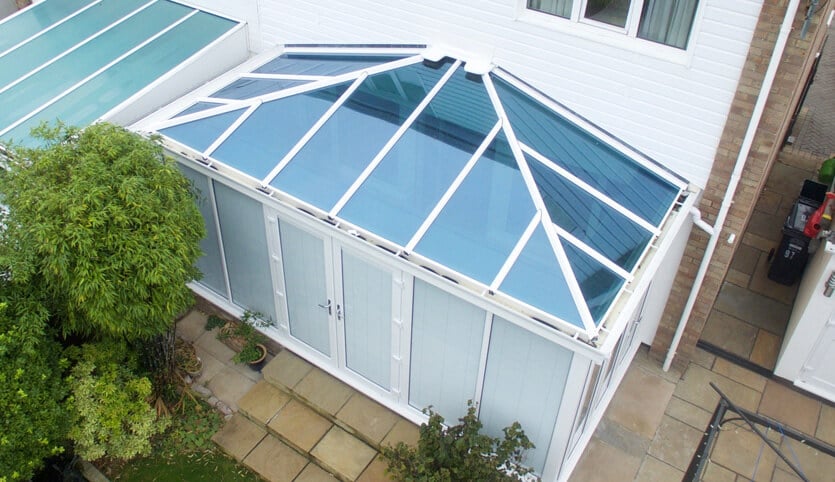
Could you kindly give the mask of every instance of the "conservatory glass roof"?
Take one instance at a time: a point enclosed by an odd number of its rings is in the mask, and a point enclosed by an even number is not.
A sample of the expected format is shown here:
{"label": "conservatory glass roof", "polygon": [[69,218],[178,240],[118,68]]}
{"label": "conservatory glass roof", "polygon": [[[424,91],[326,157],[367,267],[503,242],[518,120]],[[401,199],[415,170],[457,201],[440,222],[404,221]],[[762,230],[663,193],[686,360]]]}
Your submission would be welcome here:
{"label": "conservatory glass roof", "polygon": [[0,22],[0,107],[0,142],[17,141],[30,144],[29,131],[41,122],[60,119],[67,124],[81,126],[93,122],[238,25],[238,22],[220,17],[169,0],[47,0],[36,4]]}
{"label": "conservatory glass roof", "polygon": [[415,51],[364,48],[360,54],[346,47],[321,50],[298,47],[268,56],[257,68],[233,74],[179,107],[151,128],[211,165],[230,167],[270,193],[387,242],[405,258],[438,267],[490,295],[519,303],[555,328],[594,335],[652,243],[687,183],[504,71],[494,67],[487,73],[470,72],[465,62],[447,57],[432,61]]}

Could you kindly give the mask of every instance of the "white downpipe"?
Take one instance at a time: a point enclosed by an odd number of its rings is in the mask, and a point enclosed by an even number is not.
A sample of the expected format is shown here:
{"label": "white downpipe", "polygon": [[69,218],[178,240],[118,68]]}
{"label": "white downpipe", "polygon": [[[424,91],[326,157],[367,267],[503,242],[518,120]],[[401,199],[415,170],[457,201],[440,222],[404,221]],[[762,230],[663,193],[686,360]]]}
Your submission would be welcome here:
{"label": "white downpipe", "polygon": [[777,72],[799,5],[800,0],[791,0],[789,4],[777,38],[774,51],[771,56],[769,63],[747,130],[721,205],[704,255],[695,278],[687,301],[663,365],[663,370],[668,371],[676,354],[677,350],[706,274],[723,228],[725,220],[729,211],[748,156]]}
{"label": "white downpipe", "polygon": [[702,219],[701,215],[701,211],[697,208],[693,207],[690,211],[694,224],[701,229],[706,232],[710,235],[714,235],[714,227],[710,225]]}

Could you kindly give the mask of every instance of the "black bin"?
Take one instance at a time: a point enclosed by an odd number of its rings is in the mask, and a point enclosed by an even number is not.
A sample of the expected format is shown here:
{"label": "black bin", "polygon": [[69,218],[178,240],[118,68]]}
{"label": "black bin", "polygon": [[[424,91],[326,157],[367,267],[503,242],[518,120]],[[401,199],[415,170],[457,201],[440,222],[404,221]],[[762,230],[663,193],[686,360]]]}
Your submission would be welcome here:
{"label": "black bin", "polygon": [[801,276],[809,257],[809,244],[811,239],[803,233],[806,223],[822,203],[825,197],[827,186],[807,179],[804,184],[799,197],[795,203],[782,229],[783,235],[780,243],[772,259],[768,274],[768,278],[778,283],[786,285],[793,285]]}

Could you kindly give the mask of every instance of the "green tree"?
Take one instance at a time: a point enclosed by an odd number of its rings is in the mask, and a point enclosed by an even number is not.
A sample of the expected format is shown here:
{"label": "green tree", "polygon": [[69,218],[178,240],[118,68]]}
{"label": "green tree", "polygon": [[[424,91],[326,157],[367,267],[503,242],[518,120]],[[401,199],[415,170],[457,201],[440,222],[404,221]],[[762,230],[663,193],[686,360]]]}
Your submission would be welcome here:
{"label": "green tree", "polygon": [[445,428],[442,416],[428,408],[429,420],[420,427],[420,436],[417,447],[411,447],[402,442],[393,447],[384,447],[382,453],[388,462],[387,473],[396,480],[408,482],[444,482],[463,481],[482,482],[517,481],[522,476],[532,472],[522,464],[525,450],[534,448],[517,421],[504,429],[504,438],[494,438],[481,433],[482,425],[476,414],[476,407],[470,402],[467,414],[459,420],[459,424]]}
{"label": "green tree", "polygon": [[125,344],[113,341],[103,341],[84,345],[80,348],[80,358],[72,369],[68,381],[71,391],[71,396],[68,401],[72,421],[69,431],[69,438],[75,442],[75,452],[88,460],[95,460],[107,456],[120,459],[127,459],[150,453],[152,437],[163,432],[168,427],[169,419],[157,419],[156,411],[147,403],[152,391],[149,378],[136,376],[137,363],[135,355],[131,353]]}
{"label": "green tree", "polygon": [[171,159],[165,157],[159,144],[114,125],[102,123],[81,130],[60,124],[53,126],[42,125],[33,131],[33,136],[41,141],[42,147],[13,146],[7,168],[0,177],[0,191],[8,211],[2,221],[5,227],[0,236],[0,262],[11,274],[11,280],[23,290],[38,293],[64,332],[103,337],[146,338],[166,331],[176,314],[190,305],[194,299],[185,284],[200,275],[193,266],[200,254],[199,242],[206,232],[189,181],[180,173]]}
{"label": "green tree", "polygon": [[67,433],[67,413],[62,402],[66,395],[66,389],[61,376],[61,369],[67,365],[60,357],[61,348],[47,336],[30,333],[8,310],[6,304],[0,304],[0,482],[27,480],[41,467],[44,458],[60,453]]}

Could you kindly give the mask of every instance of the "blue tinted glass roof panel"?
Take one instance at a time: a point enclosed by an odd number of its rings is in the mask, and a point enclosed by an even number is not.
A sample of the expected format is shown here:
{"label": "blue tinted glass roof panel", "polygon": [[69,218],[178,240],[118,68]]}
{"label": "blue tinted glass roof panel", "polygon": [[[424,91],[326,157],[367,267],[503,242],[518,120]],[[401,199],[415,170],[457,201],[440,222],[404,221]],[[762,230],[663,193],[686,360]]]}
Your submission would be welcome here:
{"label": "blue tinted glass roof panel", "polygon": [[263,103],[224,141],[211,156],[257,179],[264,179],[270,172],[310,128],[345,91],[350,84],[345,83],[334,86]]}
{"label": "blue tinted glass roof panel", "polygon": [[498,289],[503,292],[532,306],[554,315],[580,328],[585,328],[582,320],[565,278],[542,225],[536,229]]}
{"label": "blue tinted glass roof panel", "polygon": [[606,312],[625,283],[625,280],[606,268],[597,261],[567,241],[562,239],[562,244],[564,248],[573,272],[577,280],[593,319],[599,324]]}
{"label": "blue tinted glass roof panel", "polygon": [[197,102],[180,112],[173,117],[179,117],[194,113],[199,112],[223,105],[225,104],[210,102]]}
{"label": "blue tinted glass roof panel", "polygon": [[[0,70],[0,86],[5,86],[44,64],[54,59],[68,49],[74,47],[147,2],[147,0],[104,0],[95,7],[87,9],[63,23],[58,25],[46,34],[33,39],[4,55],[1,59],[5,68]],[[4,31],[5,26],[0,25],[0,31]]]}
{"label": "blue tinted glass roof panel", "polygon": [[415,248],[417,253],[440,262],[456,271],[488,285],[492,282],[535,214],[536,210],[509,146],[501,132],[476,164]]}
{"label": "blue tinted glass roof panel", "polygon": [[488,95],[480,79],[473,80],[460,68],[451,77],[416,120],[339,213],[341,217],[401,245],[409,240],[497,121],[497,114],[491,108],[479,109],[472,106],[491,105]]}
{"label": "blue tinted glass roof panel", "polygon": [[278,175],[270,184],[296,197],[312,204],[326,211],[330,210],[387,142],[449,67],[448,63],[437,69],[418,64],[368,77]]}
{"label": "blue tinted glass roof panel", "polygon": [[203,152],[242,115],[245,109],[240,109],[208,117],[162,129],[159,132],[183,144],[191,147],[198,152]]}
{"label": "blue tinted glass roof panel", "polygon": [[0,105],[5,106],[0,112],[0,129],[8,126],[93,73],[191,12],[189,8],[171,2],[158,2],[138,13],[123,23],[117,29],[112,29],[28,78],[23,82],[0,94]]}
{"label": "blue tinted glass roof panel", "polygon": [[596,250],[627,271],[631,271],[652,238],[652,233],[643,228],[621,214],[615,211],[584,190],[526,154],[525,157],[553,222]]}
{"label": "blue tinted glass roof panel", "polygon": [[28,134],[29,130],[43,120],[51,120],[58,118],[71,125],[87,125],[132,95],[153,82],[230,29],[235,23],[223,18],[203,12],[199,12],[123,59],[102,73],[96,76],[9,133],[10,137],[23,138]]}
{"label": "blue tinted glass roof panel", "polygon": [[555,112],[491,73],[501,101],[518,139],[630,210],[658,227],[679,193],[679,188],[666,181],[585,130],[567,120]]}
{"label": "blue tinted glass roof panel", "polygon": [[332,76],[363,69],[402,58],[402,55],[344,55],[322,54],[284,54],[260,67],[254,71],[255,73],[295,75]]}
{"label": "blue tinted glass roof panel", "polygon": [[292,87],[309,83],[309,81],[301,80],[240,78],[212,94],[210,97],[238,100],[247,99],[283,90]]}
{"label": "blue tinted glass roof panel", "polygon": [[0,53],[30,37],[34,34],[53,25],[68,16],[94,2],[94,0],[53,0],[39,3],[5,21],[0,23]]}

